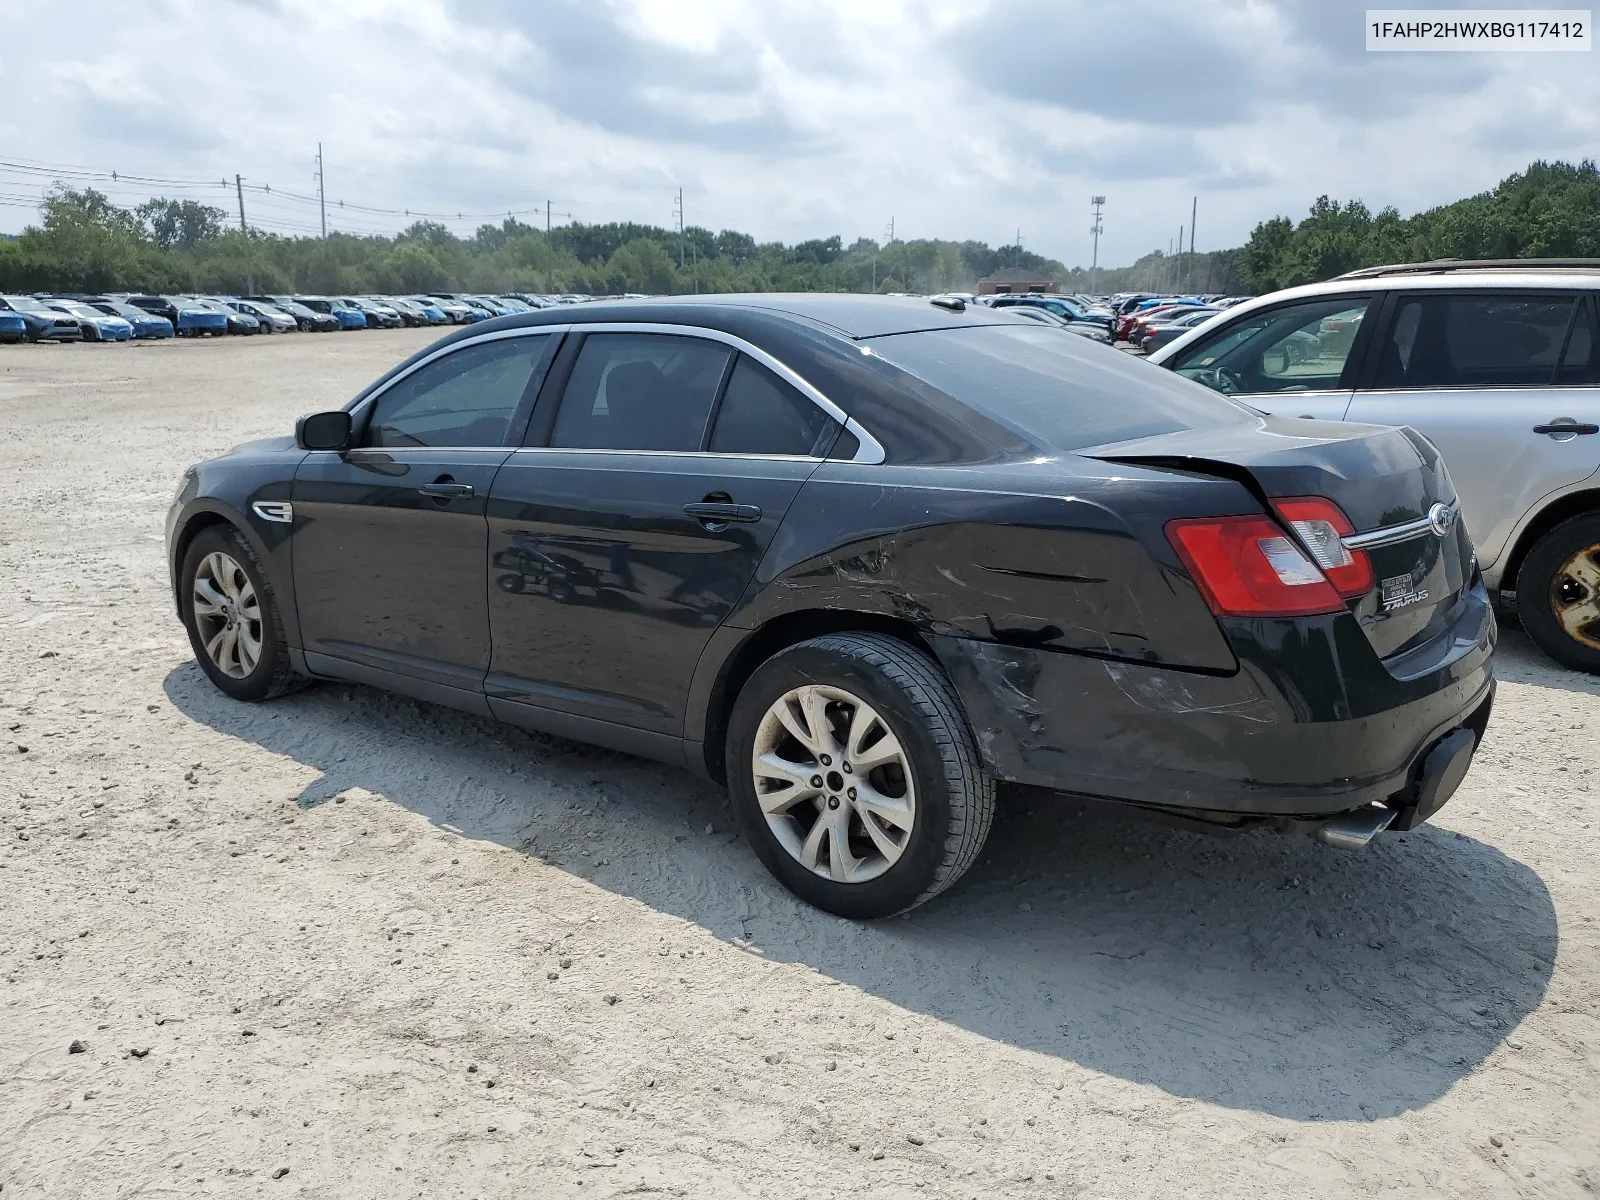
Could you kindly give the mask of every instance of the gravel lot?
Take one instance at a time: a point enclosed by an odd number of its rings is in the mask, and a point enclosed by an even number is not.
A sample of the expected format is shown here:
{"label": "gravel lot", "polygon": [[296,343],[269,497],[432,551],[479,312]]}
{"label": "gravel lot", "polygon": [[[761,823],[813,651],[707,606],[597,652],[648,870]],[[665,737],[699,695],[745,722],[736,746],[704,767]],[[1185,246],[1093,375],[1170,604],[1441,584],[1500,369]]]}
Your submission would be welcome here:
{"label": "gravel lot", "polygon": [[326,684],[266,706],[234,704],[205,683],[176,621],[162,565],[161,520],[182,467],[244,439],[288,431],[297,413],[333,405],[433,335],[399,332],[126,345],[0,348],[0,836],[0,1188],[12,1197],[246,1196],[597,1197],[662,1193],[687,1196],[1591,1196],[1600,1186],[1600,791],[1600,681],[1561,671],[1507,630],[1498,709],[1467,785],[1432,825],[1347,856],[1302,839],[1202,837],[1077,804],[1032,801],[1003,808],[983,861],[961,886],[906,919],[858,927],[797,905],[732,834],[723,794],[668,768],[539,738],[364,688]]}

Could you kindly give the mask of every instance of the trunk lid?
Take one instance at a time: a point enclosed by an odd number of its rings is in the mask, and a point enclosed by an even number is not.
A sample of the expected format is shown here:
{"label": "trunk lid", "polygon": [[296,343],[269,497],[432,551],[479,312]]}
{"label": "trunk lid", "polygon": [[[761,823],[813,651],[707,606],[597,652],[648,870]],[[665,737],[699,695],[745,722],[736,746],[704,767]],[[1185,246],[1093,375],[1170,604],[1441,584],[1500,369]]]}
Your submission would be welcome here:
{"label": "trunk lid", "polygon": [[1372,563],[1373,587],[1348,603],[1378,655],[1386,659],[1423,645],[1445,627],[1473,577],[1474,552],[1458,513],[1456,493],[1444,464],[1432,444],[1411,429],[1263,416],[1257,423],[1220,429],[1182,431],[1078,451],[1088,457],[1147,466],[1159,466],[1237,479],[1263,500],[1314,495],[1334,501],[1355,529],[1347,539],[1360,544],[1363,535],[1377,535],[1362,548]]}

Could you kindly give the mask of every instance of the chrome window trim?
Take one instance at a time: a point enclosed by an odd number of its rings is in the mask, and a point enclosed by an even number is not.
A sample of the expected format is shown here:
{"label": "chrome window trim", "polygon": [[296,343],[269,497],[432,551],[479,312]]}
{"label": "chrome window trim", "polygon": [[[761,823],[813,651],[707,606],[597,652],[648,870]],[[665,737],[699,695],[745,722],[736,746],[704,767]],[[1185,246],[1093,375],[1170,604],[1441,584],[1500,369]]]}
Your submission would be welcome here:
{"label": "chrome window trim", "polygon": [[819,464],[827,460],[811,455],[752,453],[703,450],[681,451],[551,446],[523,446],[515,449],[512,454],[578,454],[644,456],[678,458],[701,458],[721,460],[734,459],[751,459],[802,462]]}
{"label": "chrome window trim", "polygon": [[[864,428],[806,379],[769,353],[743,339],[719,330],[699,326],[641,322],[595,322],[574,324],[566,327],[576,332],[593,333],[636,333],[696,337],[721,343],[742,352],[769,369],[804,395],[857,438],[859,445],[856,455],[849,461],[871,465],[881,464],[887,459],[883,446]],[[760,456],[732,455],[729,457],[795,457],[823,461],[812,456]],[[699,451],[671,452],[621,451],[627,453],[703,453]],[[549,447],[553,449],[578,449],[563,447]]]}
{"label": "chrome window trim", "polygon": [[[1397,544],[1424,535],[1443,537],[1446,533],[1440,533],[1431,514],[1414,520],[1373,530],[1365,533],[1346,536],[1341,539],[1343,545],[1349,550],[1368,550]],[[1449,526],[1453,529],[1455,521],[1459,518],[1459,501],[1454,501],[1446,507],[1448,516]]]}
{"label": "chrome window trim", "polygon": [[[421,359],[371,393],[349,410],[356,421],[386,392],[419,369],[448,355],[487,341],[548,334],[621,332],[695,337],[715,341],[746,354],[769,369],[808,398],[858,440],[858,451],[849,461],[869,465],[883,464],[887,453],[875,437],[812,384],[768,352],[732,334],[700,326],[639,322],[596,322],[526,326],[483,333],[445,346]],[[602,449],[601,453],[707,454],[711,451],[614,451]],[[734,455],[730,457],[790,458],[826,461],[811,455]],[[453,449],[506,449],[502,446],[486,447],[449,447]],[[545,448],[514,446],[513,450]],[[584,449],[568,447],[549,447],[549,449]]]}

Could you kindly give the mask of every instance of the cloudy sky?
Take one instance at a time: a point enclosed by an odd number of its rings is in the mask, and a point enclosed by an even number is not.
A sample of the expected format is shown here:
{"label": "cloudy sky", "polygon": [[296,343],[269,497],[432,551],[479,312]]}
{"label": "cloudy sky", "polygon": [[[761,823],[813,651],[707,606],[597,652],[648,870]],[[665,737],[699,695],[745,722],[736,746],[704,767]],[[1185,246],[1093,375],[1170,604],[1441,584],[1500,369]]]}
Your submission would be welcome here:
{"label": "cloudy sky", "polygon": [[[0,231],[20,231],[53,179],[92,184],[129,204],[155,193],[208,199],[236,213],[233,174],[245,176],[247,218],[282,233],[315,231],[314,153],[323,143],[333,228],[390,232],[416,213],[444,214],[464,233],[490,213],[552,208],[555,220],[671,222],[680,186],[689,223],[787,241],[830,235],[882,237],[892,217],[897,235],[1013,241],[1071,264],[1089,261],[1089,196],[1108,196],[1100,262],[1118,265],[1173,239],[1199,194],[1198,249],[1238,245],[1261,218],[1301,214],[1320,192],[1411,211],[1482,190],[1533,159],[1591,157],[1600,141],[1600,67],[1594,54],[1372,54],[1363,49],[1364,0],[1103,3],[1067,0],[422,0],[167,0],[156,2],[9,3],[0,48]],[[117,172],[116,181],[63,170]]]}

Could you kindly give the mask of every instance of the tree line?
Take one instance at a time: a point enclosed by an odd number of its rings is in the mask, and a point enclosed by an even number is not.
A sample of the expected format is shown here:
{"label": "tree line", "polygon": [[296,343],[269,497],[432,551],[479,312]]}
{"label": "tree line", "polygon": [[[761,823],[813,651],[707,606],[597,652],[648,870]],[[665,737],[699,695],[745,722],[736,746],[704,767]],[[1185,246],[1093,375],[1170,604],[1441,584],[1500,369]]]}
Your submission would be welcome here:
{"label": "tree line", "polygon": [[1492,190],[1404,218],[1392,205],[1374,215],[1359,199],[1342,203],[1323,195],[1312,205],[1308,216],[1297,224],[1285,216],[1259,223],[1241,253],[1241,275],[1247,290],[1258,293],[1324,280],[1361,267],[1447,258],[1472,259],[1547,257],[1600,257],[1600,174],[1593,159],[1576,164],[1536,161],[1524,172],[1508,176]]}
{"label": "tree line", "polygon": [[573,224],[546,230],[509,218],[462,238],[439,224],[420,220],[395,236],[290,237],[227,228],[223,210],[189,200],[153,199],[133,209],[120,208],[95,190],[53,190],[41,204],[41,219],[16,238],[0,240],[0,291],[294,292],[316,294],[402,294],[443,290],[602,294],[795,290],[931,292],[973,287],[978,279],[1004,268],[1055,279],[1068,273],[1061,263],[1012,247],[995,248],[977,241],[897,240],[886,245],[862,238],[847,246],[839,235],[792,244],[759,243],[747,233],[690,226],[682,232],[633,223]]}
{"label": "tree line", "polygon": [[[979,241],[858,239],[847,245],[839,235],[788,244],[758,241],[747,233],[691,226],[680,232],[637,223],[571,224],[546,230],[509,218],[460,238],[440,224],[420,220],[395,236],[290,237],[229,228],[224,210],[190,200],[153,199],[134,208],[121,208],[96,191],[60,187],[43,200],[40,220],[15,238],[0,239],[0,291],[389,294],[441,291],[607,294],[759,291],[934,292],[975,289],[979,279],[998,274],[1061,281],[1068,290],[1088,290],[1091,273],[1013,246],[994,247]],[[1094,281],[1100,289],[1180,287],[1203,290],[1238,290],[1237,251],[1213,255],[1147,256],[1128,269],[1099,271]]]}
{"label": "tree line", "polygon": [[611,294],[758,291],[934,292],[975,289],[979,280],[996,274],[1060,281],[1065,290],[1254,293],[1325,279],[1362,266],[1446,257],[1600,256],[1600,171],[1587,159],[1578,165],[1538,162],[1484,193],[1404,218],[1391,206],[1373,215],[1364,203],[1320,197],[1298,224],[1283,216],[1259,223],[1244,247],[1199,254],[1151,252],[1129,266],[1091,272],[1012,246],[933,239],[846,242],[838,235],[795,243],[759,242],[746,233],[692,226],[681,232],[635,223],[571,224],[546,230],[508,218],[461,238],[437,223],[419,221],[395,236],[290,237],[228,228],[226,212],[191,200],[153,199],[133,208],[121,208],[93,189],[56,188],[42,203],[40,220],[15,238],[0,238],[0,291],[294,292],[316,294],[405,294],[433,291]]}

